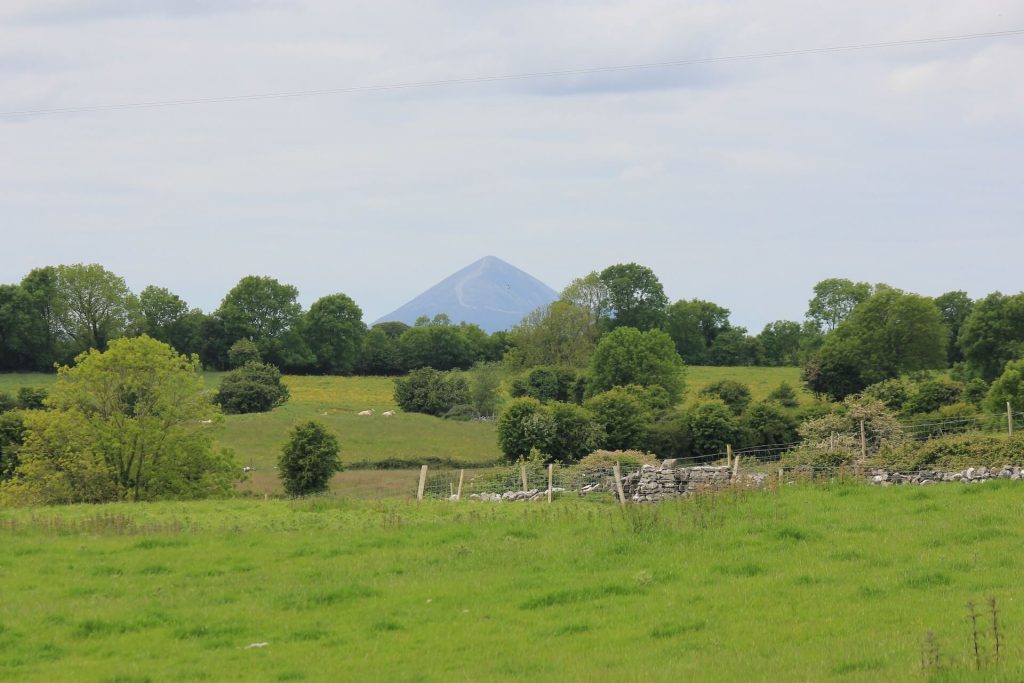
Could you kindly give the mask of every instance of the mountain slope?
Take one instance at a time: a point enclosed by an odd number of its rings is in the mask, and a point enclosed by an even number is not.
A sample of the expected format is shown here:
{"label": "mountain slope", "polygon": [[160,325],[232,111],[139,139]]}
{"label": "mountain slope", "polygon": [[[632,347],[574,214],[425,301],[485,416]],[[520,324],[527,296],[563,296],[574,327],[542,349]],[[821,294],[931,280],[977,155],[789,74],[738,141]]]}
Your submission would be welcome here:
{"label": "mountain slope", "polygon": [[523,271],[494,256],[487,256],[458,271],[394,311],[374,322],[399,321],[412,325],[419,316],[432,317],[439,313],[446,313],[454,323],[464,322],[476,324],[488,332],[508,329],[519,322],[528,313],[557,299],[557,292]]}

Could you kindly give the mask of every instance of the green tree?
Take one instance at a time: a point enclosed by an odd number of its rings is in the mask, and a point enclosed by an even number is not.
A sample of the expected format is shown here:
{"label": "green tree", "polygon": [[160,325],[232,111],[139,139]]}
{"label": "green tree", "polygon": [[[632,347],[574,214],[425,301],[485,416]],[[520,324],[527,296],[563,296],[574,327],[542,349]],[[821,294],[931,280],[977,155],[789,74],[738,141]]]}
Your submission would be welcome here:
{"label": "green tree", "polygon": [[55,288],[58,299],[55,305],[56,322],[62,336],[70,341],[75,352],[91,349],[105,349],[109,341],[124,334],[132,321],[138,303],[123,279],[98,264],[57,265]]}
{"label": "green tree", "polygon": [[800,362],[804,332],[801,324],[793,321],[780,320],[766,324],[759,336],[763,357],[763,364],[771,366],[797,366]]}
{"label": "green tree", "polygon": [[1005,366],[1003,373],[991,384],[984,403],[985,409],[991,413],[1003,413],[1006,409],[1007,402],[1009,402],[1014,412],[1019,412],[1024,406],[1024,359],[1009,361]]}
{"label": "green tree", "polygon": [[745,432],[747,445],[753,446],[783,444],[791,444],[797,440],[797,426],[796,419],[785,410],[778,402],[768,400],[756,403],[750,406],[741,418],[741,428]]}
{"label": "green tree", "polygon": [[697,299],[676,301],[667,310],[667,330],[673,341],[680,356],[687,364],[698,365],[705,365],[710,363],[709,351],[721,333],[731,328],[729,320],[730,311],[712,302]]}
{"label": "green tree", "polygon": [[611,323],[613,327],[631,327],[643,331],[663,327],[669,301],[658,278],[650,268],[634,263],[610,265],[600,273],[600,280],[608,290],[608,307],[611,312]]}
{"label": "green tree", "polygon": [[302,318],[302,310],[297,300],[298,289],[267,276],[245,276],[227,293],[216,313],[223,321],[228,344],[243,338],[251,339],[258,345],[262,356],[269,362],[280,367],[298,367],[312,361],[312,355],[301,336],[298,326]]}
{"label": "green tree", "polygon": [[339,445],[336,437],[317,421],[308,421],[293,428],[278,460],[278,468],[286,493],[291,496],[298,496],[322,492],[327,490],[330,479],[335,473],[342,470],[342,465],[339,455]]}
{"label": "green tree", "polygon": [[266,412],[287,402],[290,396],[288,388],[282,383],[280,371],[273,365],[255,362],[251,362],[224,375],[214,400],[220,405],[225,413],[236,414]]}
{"label": "green tree", "polygon": [[592,311],[565,301],[557,301],[547,306],[541,307],[524,318],[512,331],[512,341],[521,353],[525,366],[547,365],[585,366],[592,353],[599,334],[599,328],[593,317]]}
{"label": "green tree", "polygon": [[13,477],[4,484],[5,497],[16,502],[33,503],[92,502],[115,499],[194,498],[228,493],[237,470],[227,453],[212,450],[213,433],[200,423],[217,419],[218,413],[205,392],[197,358],[182,357],[165,344],[145,336],[111,341],[106,351],[91,350],[77,356],[75,367],[61,367],[47,402],[50,410],[26,412],[24,441],[18,453],[20,462]]}
{"label": "green tree", "polygon": [[735,415],[741,415],[752,401],[752,396],[748,387],[744,384],[734,380],[724,379],[715,382],[707,386],[700,391],[700,396],[718,398],[728,406]]}
{"label": "green tree", "polygon": [[242,367],[250,363],[259,363],[263,361],[258,347],[252,340],[242,338],[232,344],[227,353],[229,368],[236,369]]}
{"label": "green tree", "polygon": [[976,302],[960,329],[958,344],[970,369],[987,382],[991,382],[1001,374],[1006,363],[1010,360],[1024,357],[1024,294],[1006,295],[996,292]]}
{"label": "green tree", "polygon": [[538,400],[525,397],[513,399],[506,404],[497,421],[498,444],[506,460],[512,461],[527,457],[534,447],[544,453],[553,439],[554,425],[550,416]]}
{"label": "green tree", "polygon": [[547,408],[552,427],[549,440],[541,450],[559,462],[568,463],[575,462],[595,450],[604,440],[604,435],[593,414],[589,411],[575,404],[558,402],[550,404]]}
{"label": "green tree", "polygon": [[748,335],[745,327],[729,327],[717,335],[707,351],[707,358],[712,365],[727,366],[746,366],[759,365],[762,353],[759,339]]}
{"label": "green tree", "polygon": [[796,392],[788,382],[783,381],[768,395],[768,399],[776,402],[782,406],[788,408],[796,408],[799,404]]}
{"label": "green tree", "polygon": [[0,481],[11,479],[19,463],[18,452],[24,440],[25,424],[25,418],[23,412],[11,410],[12,411],[0,412]]}
{"label": "green tree", "polygon": [[835,330],[852,312],[857,305],[867,300],[872,295],[872,288],[870,284],[863,282],[856,283],[844,278],[830,278],[817,283],[813,288],[814,296],[809,302],[806,317],[816,323],[819,329],[823,328],[827,331]]}
{"label": "green tree", "polygon": [[605,320],[611,315],[611,296],[608,287],[602,279],[600,274],[595,271],[583,277],[574,280],[560,293],[560,301],[588,312],[591,325],[596,329]]}
{"label": "green tree", "polygon": [[398,341],[398,350],[403,365],[411,370],[422,368],[432,368],[436,370],[444,370],[465,369],[473,365],[473,350],[460,329],[451,325],[431,323],[424,325],[414,326],[403,332]]}
{"label": "green tree", "polygon": [[57,284],[57,267],[50,266],[35,269],[23,278],[20,284],[20,289],[23,296],[22,309],[24,316],[18,327],[20,332],[22,353],[28,358],[31,369],[42,371],[52,371],[55,363],[62,359],[65,354],[63,348],[65,340],[61,338],[59,315],[62,305]]}
{"label": "green tree", "polygon": [[353,372],[358,361],[366,331],[366,327],[362,320],[362,311],[350,297],[340,293],[323,297],[316,301],[306,314],[303,330],[308,345],[316,359],[316,369],[322,373],[347,375]]}
{"label": "green tree", "polygon": [[963,361],[964,357],[957,343],[960,331],[975,304],[965,291],[950,291],[935,298],[935,302],[949,331],[949,339],[947,347],[947,356],[950,364]]}
{"label": "green tree", "polygon": [[937,307],[931,299],[881,285],[872,296],[857,306],[849,316],[826,339],[816,360],[819,365],[815,385],[808,386],[840,399],[878,382],[908,372],[946,367],[947,330]]}
{"label": "green tree", "polygon": [[165,288],[150,285],[141,291],[138,298],[138,315],[140,332],[160,341],[174,346],[172,339],[175,326],[179,324],[182,318],[189,310],[188,304],[182,299]]}
{"label": "green tree", "polygon": [[725,452],[727,444],[740,444],[742,430],[738,420],[728,406],[718,401],[705,401],[696,404],[686,412],[692,446],[695,454],[706,456]]}
{"label": "green tree", "polygon": [[492,362],[481,362],[474,365],[470,375],[470,401],[477,414],[483,416],[491,416],[496,415],[500,404],[499,392],[501,387],[502,371],[499,364]]}
{"label": "green tree", "polygon": [[588,389],[591,394],[606,391],[616,386],[635,384],[643,386],[658,385],[665,389],[672,403],[678,402],[682,396],[685,386],[684,380],[685,368],[670,337],[660,330],[641,331],[627,327],[620,327],[605,335],[598,344],[591,361]]}
{"label": "green tree", "polygon": [[358,366],[360,373],[371,375],[394,375],[401,374],[407,370],[402,358],[399,343],[400,336],[410,327],[402,323],[380,323],[373,326],[364,337]]}

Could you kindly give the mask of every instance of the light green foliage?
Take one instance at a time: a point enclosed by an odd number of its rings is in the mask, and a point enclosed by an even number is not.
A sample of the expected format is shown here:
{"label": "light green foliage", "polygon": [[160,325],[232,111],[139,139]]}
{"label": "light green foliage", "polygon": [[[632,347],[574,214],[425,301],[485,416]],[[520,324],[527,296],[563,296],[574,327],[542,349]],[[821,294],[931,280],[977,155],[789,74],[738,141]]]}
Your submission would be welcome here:
{"label": "light green foliage", "polygon": [[229,366],[233,369],[240,368],[250,363],[260,363],[262,359],[259,348],[254,342],[249,339],[239,339],[229,348],[227,353]]}
{"label": "light green foliage", "polygon": [[669,336],[660,330],[641,331],[628,327],[619,327],[602,337],[592,358],[590,369],[589,393],[594,394],[620,386],[635,384],[644,386],[657,385],[664,388],[673,404],[679,401],[683,394],[685,368]]}
{"label": "light green foliage", "polygon": [[933,301],[925,297],[880,285],[872,296],[857,306],[849,316],[827,337],[818,355],[805,369],[805,378],[810,388],[838,399],[857,392],[874,383],[912,371],[942,368],[946,363],[947,330]]}
{"label": "light green foliage", "polygon": [[566,301],[556,301],[529,314],[512,330],[511,338],[525,366],[550,365],[561,365],[573,367],[585,366],[593,352],[600,329],[594,317],[594,311]]}
{"label": "light green foliage", "polygon": [[464,377],[439,371],[431,368],[422,368],[410,372],[406,377],[395,379],[394,400],[405,411],[438,416],[443,415],[457,405],[470,403],[470,395],[469,384]]}
{"label": "light green foliage", "polygon": [[638,396],[636,392],[625,387],[619,386],[593,396],[584,403],[584,407],[592,413],[597,423],[605,434],[600,447],[609,450],[647,450],[650,430],[653,420],[653,413]]}
{"label": "light green foliage", "polygon": [[1006,405],[1009,401],[1015,413],[1024,410],[1024,359],[1007,362],[1003,372],[991,385],[985,400],[984,407],[989,413],[1000,413],[1006,410]]}
{"label": "light green foliage", "polygon": [[506,460],[515,460],[524,458],[534,449],[541,449],[551,442],[554,431],[554,425],[550,415],[538,400],[527,397],[513,399],[507,403],[497,421],[498,445]]}
{"label": "light green foliage", "polygon": [[577,470],[581,472],[610,469],[617,463],[624,469],[636,469],[643,465],[657,465],[660,461],[656,455],[637,450],[618,450],[614,451],[602,450],[597,450],[580,459],[576,466]]}
{"label": "light green foliage", "polygon": [[228,492],[235,469],[227,457],[213,452],[211,432],[200,425],[200,420],[215,420],[218,413],[203,391],[203,381],[198,372],[198,359],[179,356],[169,346],[145,336],[111,341],[107,352],[93,350],[79,355],[75,367],[62,367],[48,399],[48,411],[34,411],[26,415],[24,442],[18,453],[20,462],[13,478],[4,485],[5,498],[15,503],[88,502],[117,499],[139,500],[166,497],[192,498]]}
{"label": "light green foliage", "polygon": [[876,459],[879,466],[895,471],[910,472],[925,469],[935,469],[945,471],[956,471],[972,467],[1002,467],[1008,465],[1024,466],[1024,435],[1016,434],[1012,437],[994,434],[971,433],[934,438],[923,442],[912,442],[881,452]]}
{"label": "light green foliage", "polygon": [[600,273],[600,279],[608,291],[608,306],[611,317],[610,324],[614,327],[630,327],[644,331],[661,328],[666,321],[666,311],[669,301],[658,278],[650,268],[634,263],[610,265]]}
{"label": "light green foliage", "polygon": [[830,278],[817,283],[814,288],[814,296],[809,302],[806,317],[827,331],[835,330],[842,322],[848,318],[857,305],[867,300],[872,294],[872,288],[869,283],[863,282],[856,283],[844,278]]}
{"label": "light green foliage", "polygon": [[813,464],[830,465],[855,462],[861,458],[860,424],[864,424],[866,451],[869,458],[885,449],[897,448],[906,441],[906,437],[896,415],[880,401],[869,398],[848,397],[839,408],[821,417],[804,421],[798,428],[799,435],[804,442],[803,453],[783,456],[785,461],[795,463],[809,455],[820,456]]}
{"label": "light green foliage", "polygon": [[752,400],[751,392],[747,386],[734,380],[721,380],[703,388],[700,392],[700,396],[705,397],[718,398],[730,408],[736,416],[743,413]]}
{"label": "light green foliage", "polygon": [[608,318],[611,311],[610,294],[608,287],[602,280],[600,274],[595,271],[583,277],[574,279],[562,292],[560,296],[561,301],[588,312],[590,321],[594,328],[598,327],[602,321]]}
{"label": "light green foliage", "polygon": [[10,479],[19,463],[18,452],[24,439],[25,425],[25,416],[22,411],[12,411],[0,412],[0,480]]}
{"label": "light green foliage", "polygon": [[351,298],[344,294],[339,293],[320,298],[313,304],[305,315],[302,328],[303,335],[315,359],[316,371],[327,374],[351,374],[355,369],[363,343],[366,327],[362,319],[362,311]]}
{"label": "light green foliage", "polygon": [[482,362],[476,364],[470,373],[470,402],[478,415],[487,416],[493,416],[497,414],[501,399],[499,394],[503,375],[503,371],[500,364],[493,362]]}
{"label": "light green foliage", "polygon": [[740,423],[731,409],[721,401],[703,401],[691,407],[687,413],[687,420],[693,453],[697,455],[707,455],[725,452],[727,444],[739,445],[743,436]]}
{"label": "light green foliage", "polygon": [[296,426],[290,433],[288,442],[282,450],[278,463],[278,467],[285,492],[292,496],[304,495],[326,491],[329,481],[334,474],[343,468],[339,456],[339,445],[336,437],[317,421],[309,421]]}
{"label": "light green foliage", "polygon": [[1024,357],[1024,294],[1006,295],[996,292],[975,303],[962,325],[958,339],[958,345],[971,371],[990,383],[1003,372],[1003,368],[1008,361]]}
{"label": "light green foliage", "polygon": [[215,401],[228,414],[239,414],[265,412],[282,405],[289,399],[288,387],[282,383],[280,371],[271,364],[251,362],[225,374],[215,397]]}

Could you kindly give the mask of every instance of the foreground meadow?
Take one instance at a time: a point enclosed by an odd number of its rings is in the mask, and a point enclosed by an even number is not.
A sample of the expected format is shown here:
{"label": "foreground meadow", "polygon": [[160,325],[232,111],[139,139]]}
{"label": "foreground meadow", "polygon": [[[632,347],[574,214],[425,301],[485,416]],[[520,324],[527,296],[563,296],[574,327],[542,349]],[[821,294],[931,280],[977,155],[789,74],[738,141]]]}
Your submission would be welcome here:
{"label": "foreground meadow", "polygon": [[[789,486],[778,492],[731,492],[678,503],[621,509],[605,500],[560,499],[553,504],[362,501],[333,497],[291,501],[243,500],[0,510],[0,679],[21,681],[364,680],[413,681],[482,680],[544,680],[883,681],[923,679],[920,644],[931,630],[942,665],[959,667],[936,680],[1020,680],[1024,674],[1024,604],[1019,587],[1024,504],[1017,482],[885,489],[856,484]],[[994,659],[986,600],[996,598],[1002,639],[1001,662],[973,675],[974,657],[965,603],[981,604],[980,657]]]}

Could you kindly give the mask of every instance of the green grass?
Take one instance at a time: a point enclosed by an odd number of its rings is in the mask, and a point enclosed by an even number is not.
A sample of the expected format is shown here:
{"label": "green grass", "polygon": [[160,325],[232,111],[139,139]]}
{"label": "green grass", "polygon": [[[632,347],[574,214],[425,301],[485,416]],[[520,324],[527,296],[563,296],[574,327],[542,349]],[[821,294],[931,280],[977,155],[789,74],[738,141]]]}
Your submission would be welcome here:
{"label": "green grass", "polygon": [[[623,510],[605,501],[558,500],[555,504],[362,502],[339,498],[88,506],[0,511],[0,680],[34,681],[227,680],[533,680],[884,681],[924,679],[919,670],[921,640],[933,630],[944,662],[960,667],[940,680],[1020,680],[1024,675],[1024,603],[1018,599],[1024,512],[1019,484],[1005,482],[971,486],[877,488],[860,485],[788,488],[780,492],[732,493],[686,502]],[[1005,646],[1003,667],[971,675],[965,602],[983,603],[991,596],[999,601]]]}
{"label": "green grass", "polygon": [[801,370],[797,367],[728,367],[706,366],[688,366],[686,370],[687,393],[686,398],[691,401],[699,394],[700,390],[713,383],[725,379],[734,380],[747,385],[750,389],[753,400],[763,400],[785,380],[796,392],[800,405],[809,405],[815,402],[814,396],[804,389],[800,379]]}

